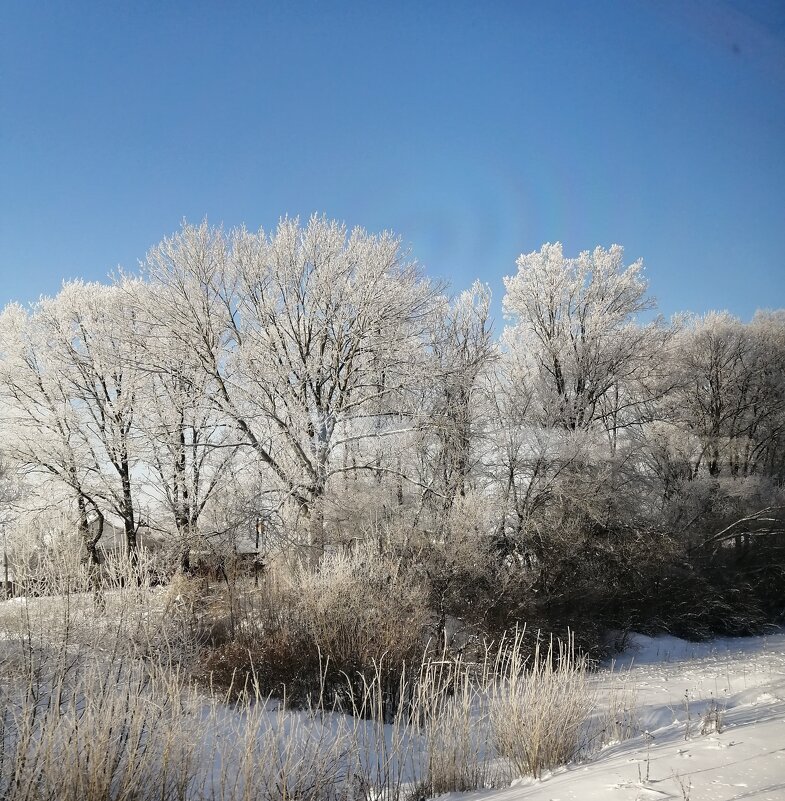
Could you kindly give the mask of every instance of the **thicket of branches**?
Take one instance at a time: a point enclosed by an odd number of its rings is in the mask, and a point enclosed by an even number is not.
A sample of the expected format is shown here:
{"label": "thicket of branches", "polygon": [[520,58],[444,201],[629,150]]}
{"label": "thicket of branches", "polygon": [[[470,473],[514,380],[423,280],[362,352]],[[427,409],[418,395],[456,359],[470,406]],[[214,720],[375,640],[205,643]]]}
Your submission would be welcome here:
{"label": "thicket of branches", "polygon": [[680,633],[743,632],[782,616],[785,449],[785,311],[760,312],[747,324],[724,312],[664,321],[654,317],[641,263],[626,264],[620,246],[565,257],[559,244],[520,257],[504,297],[507,328],[495,339],[489,318],[490,291],[480,283],[452,299],[426,277],[390,234],[372,235],[316,216],[306,224],[284,219],[273,233],[187,225],[152,249],[137,275],[119,275],[109,285],[68,281],[57,295],[26,308],[12,303],[0,316],[1,448],[5,459],[3,548],[12,555],[28,547],[32,529],[52,548],[51,521],[64,515],[72,522],[84,558],[98,565],[108,525],[121,530],[128,553],[134,559],[141,534],[186,574],[209,555],[230,585],[226,560],[238,551],[259,550],[254,566],[265,576],[277,565],[306,572],[312,582],[347,551],[372,544],[390,565],[373,581],[412,588],[395,601],[411,611],[414,628],[449,638],[457,626],[483,634],[500,632],[522,621],[548,629],[666,628]]}

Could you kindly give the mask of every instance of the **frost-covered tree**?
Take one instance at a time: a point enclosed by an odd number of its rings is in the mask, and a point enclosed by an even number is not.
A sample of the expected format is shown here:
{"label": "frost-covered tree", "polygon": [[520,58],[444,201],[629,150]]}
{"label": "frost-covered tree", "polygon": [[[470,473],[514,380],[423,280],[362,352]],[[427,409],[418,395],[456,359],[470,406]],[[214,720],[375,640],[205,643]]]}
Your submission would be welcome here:
{"label": "frost-covered tree", "polygon": [[505,280],[507,291],[503,305],[510,321],[503,338],[503,353],[492,395],[492,425],[496,446],[487,466],[494,496],[500,505],[495,539],[502,552],[515,555],[536,592],[545,598],[550,591],[558,592],[570,563],[588,545],[586,537],[606,537],[610,552],[623,547],[620,532],[638,516],[638,508],[630,501],[639,485],[641,455],[633,435],[655,415],[655,402],[669,387],[662,352],[672,333],[658,321],[642,324],[636,316],[653,307],[639,261],[627,266],[621,246],[582,252],[577,258],[566,258],[559,243],[519,257],[517,275]]}
{"label": "frost-covered tree", "polygon": [[[135,556],[140,519],[137,498],[135,469],[139,459],[138,443],[134,423],[140,378],[139,335],[134,307],[127,302],[127,292],[121,287],[76,281],[64,284],[57,297],[40,300],[32,309],[32,320],[45,347],[46,371],[57,393],[46,403],[54,408],[63,407],[54,416],[56,426],[63,422],[60,435],[64,450],[73,452],[78,475],[71,485],[81,487],[79,495],[91,498],[91,508],[97,513],[111,511],[121,520],[129,555]],[[27,374],[34,386],[41,372],[32,364]],[[36,416],[38,412],[28,400],[26,414]],[[24,397],[24,382],[16,396]]]}
{"label": "frost-covered tree", "polygon": [[544,426],[560,426],[570,430],[584,429],[600,423],[613,434],[633,418],[646,398],[646,386],[656,373],[657,353],[667,334],[657,322],[644,325],[638,323],[635,315],[654,307],[648,295],[641,260],[625,267],[623,249],[616,245],[607,250],[600,247],[582,253],[576,258],[564,258],[561,243],[543,245],[542,250],[519,256],[517,275],[505,279],[504,309],[513,323],[505,330],[505,343],[518,357],[521,379],[531,385]]}
{"label": "frost-covered tree", "polygon": [[138,531],[142,522],[138,505],[138,490],[135,470],[140,458],[139,439],[134,425],[141,380],[140,337],[136,310],[127,300],[127,293],[122,286],[107,286],[95,283],[69,282],[54,299],[41,305],[37,312],[53,332],[53,343],[79,425],[90,452],[89,468],[94,471],[97,493],[112,512],[121,520],[128,553],[133,558],[136,552]]}
{"label": "frost-covered tree", "polygon": [[[76,512],[77,525],[88,555],[93,562],[97,562],[97,545],[103,530],[104,508],[95,476],[97,467],[88,434],[75,403],[69,375],[63,364],[60,329],[51,315],[53,300],[43,300],[29,312],[17,304],[8,305],[0,318],[0,338],[3,342],[0,363],[0,391],[4,404],[3,424],[6,453],[29,478],[27,493],[38,487],[40,499],[37,505],[47,507],[51,503],[73,504]],[[36,505],[27,497],[25,506]]]}
{"label": "frost-covered tree", "polygon": [[[254,451],[279,492],[293,499],[309,520],[310,540],[317,554],[323,543],[323,501],[330,476],[348,469],[337,456],[352,444],[387,435],[386,426],[379,427],[379,419],[398,420],[407,389],[417,371],[435,292],[414,263],[406,261],[398,240],[390,234],[371,235],[357,228],[349,234],[343,225],[315,216],[304,227],[296,220],[283,220],[274,234],[236,230],[227,235],[206,225],[186,227],[151,251],[144,268],[159,297],[158,316],[193,352],[215,388],[214,400]],[[373,460],[358,460],[350,469],[373,469]]]}
{"label": "frost-covered tree", "polygon": [[153,324],[147,323],[157,302],[156,294],[149,285],[134,281],[127,301],[135,305],[138,317],[137,333],[143,334],[139,342],[140,376],[136,407],[135,427],[138,431],[142,456],[149,475],[145,489],[165,512],[164,518],[155,524],[167,531],[175,531],[180,546],[182,566],[188,570],[190,550],[195,539],[205,533],[200,525],[200,519],[207,505],[227,480],[237,449],[236,436],[227,419],[211,400],[216,387],[193,353],[162,321],[165,317],[152,313]]}
{"label": "frost-covered tree", "polygon": [[679,336],[675,367],[679,386],[672,394],[668,415],[673,422],[680,423],[699,440],[701,448],[693,467],[696,474],[704,465],[711,477],[723,474],[745,476],[762,472],[776,472],[781,462],[778,451],[785,429],[785,319],[781,313],[758,313],[750,324],[745,324],[729,314],[713,312],[691,319]]}
{"label": "frost-covered tree", "polygon": [[480,395],[482,390],[481,379],[488,371],[496,354],[489,317],[491,295],[489,288],[478,281],[470,289],[461,293],[450,303],[446,301],[435,317],[431,334],[432,375],[423,386],[429,413],[423,421],[425,442],[433,439],[434,447],[426,446],[425,455],[433,477],[431,483],[433,496],[439,501],[441,521],[443,525],[456,498],[465,496],[473,465],[480,455],[472,450],[478,435],[478,419],[481,409]]}

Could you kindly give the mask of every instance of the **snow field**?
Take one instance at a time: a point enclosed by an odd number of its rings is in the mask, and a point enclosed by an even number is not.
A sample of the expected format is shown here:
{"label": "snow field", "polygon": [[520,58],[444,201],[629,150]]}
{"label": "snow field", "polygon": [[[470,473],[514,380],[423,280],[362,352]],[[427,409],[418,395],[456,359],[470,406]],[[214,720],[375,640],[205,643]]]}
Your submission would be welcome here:
{"label": "snow field", "polygon": [[178,664],[192,652],[162,621],[174,614],[162,591],[125,586],[107,593],[99,616],[90,594],[0,602],[0,693],[3,703],[0,790],[18,801],[170,798],[198,801],[280,801],[294,797],[316,801],[402,801],[462,792],[479,801],[522,801],[526,799],[712,799],[785,799],[785,633],[696,644],[669,637],[631,636],[629,649],[610,665],[593,672],[567,649],[558,661],[546,658],[547,642],[541,644],[541,659],[525,662],[524,650],[512,642],[469,671],[447,660],[431,662],[408,679],[410,705],[385,724],[381,719],[384,702],[382,674],[369,678],[363,697],[344,697],[344,715],[315,699],[311,709],[294,711],[274,699],[253,697],[235,704],[194,685]]}
{"label": "snow field", "polygon": [[[695,801],[781,801],[785,798],[785,633],[766,636],[715,640],[704,643],[690,643],[671,637],[633,636],[629,650],[616,661],[616,667],[629,670],[630,686],[635,688],[637,699],[636,717],[643,732],[627,742],[612,744],[587,763],[575,763],[552,772],[540,781],[522,779],[502,791],[472,794],[472,798],[488,801],[643,801],[673,798]],[[594,679],[602,684],[606,678],[603,670]]]}

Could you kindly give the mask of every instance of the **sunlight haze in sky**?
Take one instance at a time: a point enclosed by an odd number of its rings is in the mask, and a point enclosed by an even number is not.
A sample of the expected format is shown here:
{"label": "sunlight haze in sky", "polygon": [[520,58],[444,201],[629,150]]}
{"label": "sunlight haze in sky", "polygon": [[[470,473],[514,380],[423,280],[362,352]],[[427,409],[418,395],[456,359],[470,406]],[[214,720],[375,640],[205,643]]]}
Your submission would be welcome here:
{"label": "sunlight haze in sky", "polygon": [[785,2],[719,2],[298,3],[32,3],[10,0],[0,12],[0,304],[54,293],[64,278],[102,279],[119,265],[133,270],[150,246],[177,229],[182,219],[272,229],[280,216],[320,213],[375,231],[393,229],[433,277],[448,279],[457,291],[479,278],[491,284],[499,318],[503,276],[515,273],[515,258],[550,241],[563,241],[568,256],[597,245],[623,244],[630,262],[641,256],[663,314],[726,308],[747,320],[756,308],[785,306]]}

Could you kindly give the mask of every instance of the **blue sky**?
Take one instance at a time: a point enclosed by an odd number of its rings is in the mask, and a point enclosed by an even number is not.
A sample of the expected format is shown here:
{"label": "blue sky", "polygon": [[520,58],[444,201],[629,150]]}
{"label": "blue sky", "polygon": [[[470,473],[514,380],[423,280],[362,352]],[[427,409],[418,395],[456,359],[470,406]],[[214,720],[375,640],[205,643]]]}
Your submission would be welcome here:
{"label": "blue sky", "polygon": [[13,298],[26,302],[56,291],[63,278],[100,279],[118,265],[133,269],[151,245],[178,228],[182,219],[272,228],[280,216],[323,212],[352,226],[395,230],[430,274],[461,290],[478,277],[490,283],[498,302],[517,255],[560,239],[570,254],[598,245],[623,244],[630,261],[641,256],[663,313],[726,308],[747,319],[757,307],[785,307],[785,3],[764,1],[626,2],[347,2],[237,3],[233,2],[35,3],[5,0],[0,18],[0,306]]}

